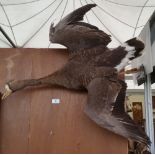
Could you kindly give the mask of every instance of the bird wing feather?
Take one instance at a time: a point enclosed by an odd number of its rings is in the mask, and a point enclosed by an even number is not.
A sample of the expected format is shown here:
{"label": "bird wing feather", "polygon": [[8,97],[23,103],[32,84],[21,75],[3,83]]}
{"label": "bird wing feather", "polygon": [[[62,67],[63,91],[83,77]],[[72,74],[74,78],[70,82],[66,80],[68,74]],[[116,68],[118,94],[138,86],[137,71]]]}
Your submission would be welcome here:
{"label": "bird wing feather", "polygon": [[76,52],[80,50],[89,49],[99,45],[102,45],[106,47],[111,40],[110,35],[109,35],[104,32],[100,30],[95,26],[87,23],[82,22],[78,22],[83,19],[83,17],[87,11],[88,11],[93,7],[97,5],[93,4],[88,4],[74,11],[67,16],[63,19],[55,26],[54,31],[52,31],[53,29],[53,24],[51,24],[50,32],[49,35],[50,41],[54,43],[58,43],[63,45],[67,47],[71,52]]}
{"label": "bird wing feather", "polygon": [[62,25],[72,24],[78,21],[84,20],[83,19],[84,15],[92,8],[96,6],[96,4],[88,4],[86,5],[81,7],[77,9],[70,13],[66,16],[57,24]]}
{"label": "bird wing feather", "polygon": [[118,81],[112,81],[107,78],[97,78],[93,80],[92,80],[88,86],[88,102],[84,110],[88,117],[102,127],[107,129],[126,138],[143,143],[149,146],[150,142],[150,141],[148,137],[139,125],[136,124],[125,111],[124,109],[124,105],[126,90],[126,85],[124,81],[116,80]]}

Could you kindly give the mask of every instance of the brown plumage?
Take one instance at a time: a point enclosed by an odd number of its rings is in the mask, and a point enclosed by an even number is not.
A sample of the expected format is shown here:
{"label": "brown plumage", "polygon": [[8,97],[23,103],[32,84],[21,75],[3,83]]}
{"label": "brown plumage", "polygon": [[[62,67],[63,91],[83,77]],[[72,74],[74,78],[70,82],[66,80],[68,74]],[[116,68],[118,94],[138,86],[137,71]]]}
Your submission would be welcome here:
{"label": "brown plumage", "polygon": [[51,85],[57,85],[62,86],[69,89],[74,89],[79,90],[86,89],[88,92],[88,102],[84,110],[87,115],[100,126],[105,128],[115,133],[127,138],[146,144],[150,144],[149,138],[147,136],[141,129],[138,125],[136,125],[130,117],[125,113],[124,108],[124,103],[126,91],[126,86],[125,82],[120,80],[118,77],[119,72],[126,66],[129,61],[141,55],[144,45],[141,41],[135,38],[129,40],[122,45],[114,49],[110,49],[105,46],[111,41],[110,36],[105,33],[94,26],[86,23],[80,22],[87,11],[96,6],[95,4],[89,4],[78,9],[71,13],[63,19],[54,27],[52,23],[50,30],[50,41],[55,43],[59,43],[66,46],[69,50],[70,56],[68,63],[61,69],[50,75],[39,79],[30,79],[26,80],[16,81],[9,82],[6,86],[7,91],[3,95],[3,99],[12,92],[15,92],[29,86]]}
{"label": "brown plumage", "polygon": [[91,9],[91,8],[96,6],[96,4],[88,4],[90,5],[86,5],[74,11],[65,17],[54,27],[53,24],[51,24],[49,36],[51,42],[55,43],[59,43],[67,47],[71,52],[75,52],[80,50],[87,49],[100,45],[104,46],[106,47],[107,45],[111,40],[110,36],[105,33],[94,26],[83,22],[79,22],[84,19],[83,18],[84,14]]}

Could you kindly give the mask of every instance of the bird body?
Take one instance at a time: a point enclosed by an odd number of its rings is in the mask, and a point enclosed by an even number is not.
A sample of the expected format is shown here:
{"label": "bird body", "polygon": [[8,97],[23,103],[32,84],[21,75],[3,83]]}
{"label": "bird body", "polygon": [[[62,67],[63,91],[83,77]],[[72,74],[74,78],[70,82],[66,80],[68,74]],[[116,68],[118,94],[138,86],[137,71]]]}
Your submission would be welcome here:
{"label": "bird body", "polygon": [[11,93],[29,86],[51,85],[57,85],[62,86],[69,89],[73,89],[80,90],[84,89],[88,91],[88,102],[86,106],[84,111],[88,116],[91,119],[99,125],[115,133],[127,138],[149,145],[150,141],[144,131],[136,124],[133,121],[127,114],[124,109],[124,105],[126,90],[126,86],[125,82],[118,78],[119,72],[128,64],[130,60],[140,56],[145,45],[141,41],[136,38],[132,38],[116,48],[110,50],[107,46],[111,40],[110,36],[96,27],[87,23],[80,22],[87,11],[96,6],[96,4],[88,4],[72,12],[59,22],[55,27],[52,22],[50,29],[49,37],[51,42],[61,44],[65,46],[69,49],[69,59],[67,63],[59,70],[49,75],[42,78],[36,79],[32,79],[16,81],[13,81],[7,84],[7,91],[3,94],[3,98],[7,97]]}

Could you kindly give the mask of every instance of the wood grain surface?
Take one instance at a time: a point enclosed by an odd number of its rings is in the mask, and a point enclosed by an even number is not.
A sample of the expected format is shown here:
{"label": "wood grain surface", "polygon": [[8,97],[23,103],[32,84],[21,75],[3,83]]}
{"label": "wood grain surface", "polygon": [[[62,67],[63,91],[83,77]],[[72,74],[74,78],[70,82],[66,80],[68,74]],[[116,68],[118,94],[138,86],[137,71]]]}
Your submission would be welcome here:
{"label": "wood grain surface", "polygon": [[[26,89],[11,95],[0,105],[0,153],[127,153],[127,139],[112,133],[98,126],[93,122],[84,114],[83,109],[87,101],[87,92],[81,92],[68,90],[56,87],[52,87],[48,88],[32,88]],[[62,67],[67,62],[68,54],[66,50],[46,49],[0,49],[0,91],[4,90],[4,84],[10,80],[18,80],[30,78],[39,78],[49,74]],[[60,99],[60,104],[52,104],[51,101],[54,97]]]}

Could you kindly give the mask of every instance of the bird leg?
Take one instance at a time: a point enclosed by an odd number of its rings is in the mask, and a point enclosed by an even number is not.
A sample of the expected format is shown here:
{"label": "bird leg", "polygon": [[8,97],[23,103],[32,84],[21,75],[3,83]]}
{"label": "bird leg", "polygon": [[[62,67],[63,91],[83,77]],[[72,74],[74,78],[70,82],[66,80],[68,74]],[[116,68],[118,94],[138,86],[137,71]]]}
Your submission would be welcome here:
{"label": "bird leg", "polygon": [[131,74],[141,72],[145,72],[144,66],[142,65],[138,68],[134,68],[126,70],[125,71],[124,73],[127,74]]}
{"label": "bird leg", "polygon": [[12,93],[23,89],[27,87],[40,86],[45,86],[54,85],[61,86],[66,88],[75,89],[80,89],[78,81],[74,80],[71,76],[66,73],[68,71],[64,69],[65,70],[61,70],[54,72],[54,73],[44,77],[37,79],[29,79],[16,81],[12,81],[6,84],[5,86],[5,90],[2,96],[2,100],[3,100],[7,97]]}
{"label": "bird leg", "polygon": [[131,74],[136,73],[141,71],[141,68],[133,68],[131,69],[127,70],[126,69],[125,74]]}

